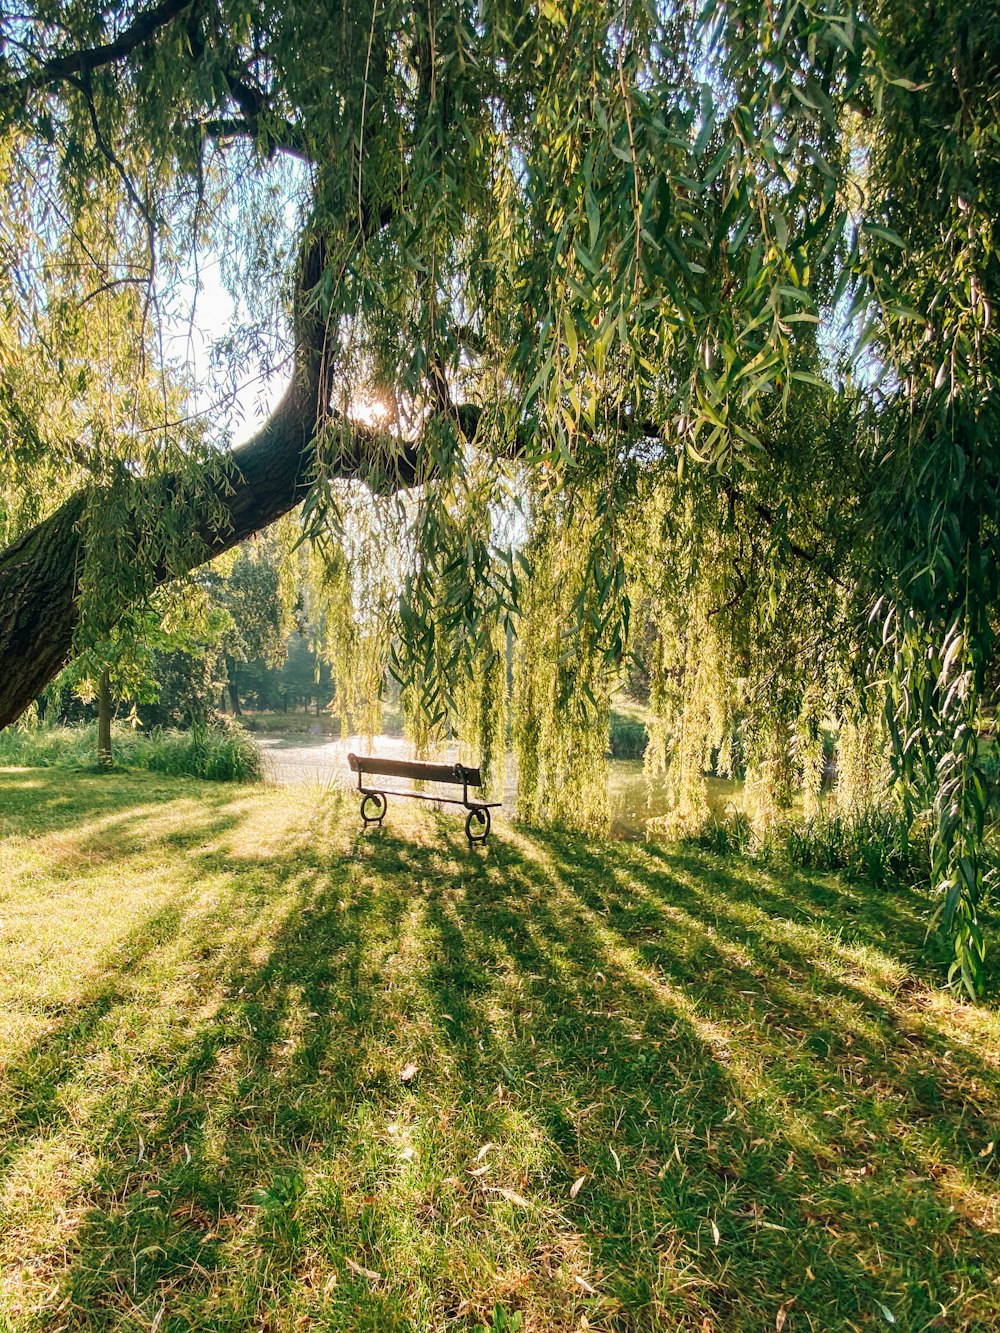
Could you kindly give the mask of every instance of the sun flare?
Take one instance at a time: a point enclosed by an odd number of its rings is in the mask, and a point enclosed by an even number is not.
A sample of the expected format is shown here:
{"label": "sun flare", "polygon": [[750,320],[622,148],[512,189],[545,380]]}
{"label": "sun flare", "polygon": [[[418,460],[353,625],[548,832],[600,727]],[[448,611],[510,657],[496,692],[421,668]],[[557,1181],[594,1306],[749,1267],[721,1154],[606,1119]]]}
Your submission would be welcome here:
{"label": "sun flare", "polygon": [[349,413],[352,420],[359,425],[376,428],[382,427],[386,424],[390,414],[390,410],[387,404],[379,399],[363,399],[352,404]]}

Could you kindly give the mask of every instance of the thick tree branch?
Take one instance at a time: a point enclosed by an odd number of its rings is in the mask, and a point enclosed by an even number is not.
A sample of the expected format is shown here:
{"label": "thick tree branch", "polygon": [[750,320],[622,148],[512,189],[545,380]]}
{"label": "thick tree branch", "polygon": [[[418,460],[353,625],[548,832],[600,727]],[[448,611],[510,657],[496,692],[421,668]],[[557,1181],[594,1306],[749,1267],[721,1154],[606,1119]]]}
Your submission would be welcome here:
{"label": "thick tree branch", "polygon": [[160,4],[141,14],[112,41],[90,48],[63,53],[41,61],[38,68],[11,84],[0,88],[0,97],[41,89],[51,83],[91,72],[120,60],[142,45],[179,16],[193,7],[195,0],[161,0]]}
{"label": "thick tree branch", "polygon": [[[69,659],[79,615],[79,581],[87,538],[87,521],[95,494],[81,491],[0,555],[0,727],[16,719]],[[314,438],[317,418],[313,387],[298,377],[260,433],[225,459],[207,487],[201,512],[192,514],[190,553],[192,566],[214,557],[292,509],[304,497],[315,466]],[[363,462],[360,449],[344,458],[343,474],[355,475]],[[177,488],[156,479],[155,492],[168,507]],[[154,569],[153,581],[163,581],[178,570]]]}
{"label": "thick tree branch", "polygon": [[[62,53],[39,61],[37,68],[10,84],[0,87],[0,99],[12,99],[59,82],[67,82],[84,92],[91,105],[92,116],[96,118],[89,91],[89,77],[93,72],[123,59],[186,13],[194,16],[196,0],[164,0],[142,15],[112,41],[90,48]],[[208,137],[249,137],[260,143],[269,154],[279,149],[306,162],[312,161],[299,131],[292,123],[274,113],[268,94],[240,74],[224,68],[222,73],[230,97],[240,113],[239,117],[221,117],[202,123]],[[204,41],[193,31],[190,35],[192,50],[196,55],[204,54]],[[105,145],[100,145],[106,156],[110,153]]]}
{"label": "thick tree branch", "polygon": [[[329,259],[324,235],[307,230],[300,253],[293,320],[296,354],[291,385],[265,425],[249,442],[212,464],[190,518],[184,560],[188,568],[213,558],[288,512],[304,498],[321,465],[325,479],[356,479],[385,494],[426,482],[432,469],[428,450],[418,441],[399,441],[332,415],[334,359],[329,353],[326,310],[316,298]],[[0,554],[0,728],[17,718],[69,659],[79,618],[80,577],[87,548],[89,515],[100,511],[94,491],[73,495],[60,509]],[[140,492],[131,508],[145,523],[157,527],[156,505],[169,509],[187,484],[161,476],[130,483]],[[448,404],[444,411],[464,438],[475,438],[481,427],[481,409]],[[370,212],[365,231],[383,226],[392,215],[389,207]],[[160,583],[180,572],[176,562],[145,572]],[[137,525],[134,546],[140,552],[144,543]],[[516,439],[510,450],[512,456],[521,450],[522,442]]]}
{"label": "thick tree branch", "polygon": [[257,125],[239,117],[218,117],[202,122],[202,130],[208,138],[223,140],[238,138],[249,138],[255,141],[261,141],[269,154],[276,150],[283,152],[307,164],[312,163],[313,159],[306,149],[301,137],[296,131],[294,126],[287,122],[276,124],[270,119],[263,135]]}
{"label": "thick tree branch", "polygon": [[[197,512],[192,513],[187,562],[191,567],[213,558],[290,511],[304,498],[317,470],[317,438],[336,438],[337,447],[323,462],[328,479],[359,479],[383,494],[411,487],[427,479],[428,470],[419,441],[396,441],[340,418],[332,425],[320,398],[325,372],[321,361],[305,355],[286,394],[260,432],[214,467]],[[87,538],[88,512],[95,494],[81,491],[0,555],[0,728],[17,719],[69,659],[79,615],[79,582]],[[165,508],[171,505],[179,487],[159,478],[149,484],[137,479],[135,486],[146,487],[144,514],[149,518],[149,496],[154,494]],[[457,417],[473,429],[478,420],[477,408],[457,409]],[[163,582],[179,572],[176,566],[153,569],[153,582]]]}

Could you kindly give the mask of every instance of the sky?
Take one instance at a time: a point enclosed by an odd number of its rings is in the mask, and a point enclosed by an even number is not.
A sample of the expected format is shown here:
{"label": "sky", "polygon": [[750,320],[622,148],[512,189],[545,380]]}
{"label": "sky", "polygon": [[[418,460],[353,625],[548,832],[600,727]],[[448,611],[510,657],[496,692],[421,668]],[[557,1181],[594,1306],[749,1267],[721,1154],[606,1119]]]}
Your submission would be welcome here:
{"label": "sky", "polygon": [[212,351],[217,341],[229,333],[242,314],[221,280],[219,258],[208,253],[199,261],[197,300],[193,269],[164,304],[162,320],[165,358],[172,364],[184,366],[191,380],[190,412],[215,418],[234,446],[244,442],[256,431],[279,400],[288,383],[289,369],[284,365],[266,374],[259,358],[252,355],[231,374],[213,362]]}

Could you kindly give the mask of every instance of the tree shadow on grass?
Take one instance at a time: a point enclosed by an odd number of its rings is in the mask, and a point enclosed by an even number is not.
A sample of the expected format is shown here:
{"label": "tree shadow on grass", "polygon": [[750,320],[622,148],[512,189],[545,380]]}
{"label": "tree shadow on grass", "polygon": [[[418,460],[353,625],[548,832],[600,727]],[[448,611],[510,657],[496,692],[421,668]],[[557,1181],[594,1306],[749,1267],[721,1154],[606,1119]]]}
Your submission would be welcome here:
{"label": "tree shadow on grass", "polygon": [[[917,926],[915,903],[861,902],[846,928],[835,884],[752,873],[705,858],[500,828],[487,849],[470,851],[448,815],[414,822],[408,837],[384,828],[355,835],[335,802],[291,829],[287,847],[235,858],[222,843],[252,834],[241,822],[187,842],[171,903],[105,959],[93,994],[30,1052],[25,1068],[57,1049],[60,1080],[40,1099],[26,1080],[15,1089],[22,1140],[6,1158],[6,1184],[23,1177],[31,1154],[82,1135],[88,1150],[66,1204],[75,1221],[64,1255],[40,1254],[34,1289],[50,1291],[44,1310],[22,1300],[19,1329],[251,1329],[470,1329],[498,1303],[523,1312],[525,1328],[716,1329],[770,1328],[784,1305],[788,1329],[885,1326],[884,1306],[902,1328],[927,1328],[948,1308],[947,1328],[989,1328],[989,1285],[999,1271],[996,1176],[982,1141],[1000,1103],[996,1059],[929,1000],[907,962]],[[118,833],[147,853],[165,833],[123,825]]]}

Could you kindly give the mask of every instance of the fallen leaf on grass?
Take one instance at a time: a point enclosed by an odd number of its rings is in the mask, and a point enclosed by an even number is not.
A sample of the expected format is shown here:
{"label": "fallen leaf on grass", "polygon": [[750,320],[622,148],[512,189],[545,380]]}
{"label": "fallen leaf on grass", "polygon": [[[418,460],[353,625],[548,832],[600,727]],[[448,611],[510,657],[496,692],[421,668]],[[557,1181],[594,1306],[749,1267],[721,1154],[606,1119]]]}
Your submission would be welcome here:
{"label": "fallen leaf on grass", "polygon": [[496,1187],[497,1192],[504,1198],[517,1205],[523,1207],[530,1207],[529,1201],[515,1191],[502,1187]]}
{"label": "fallen leaf on grass", "polygon": [[711,1224],[711,1228],[713,1237],[714,1244],[717,1246],[720,1242],[720,1232],[714,1220]]}
{"label": "fallen leaf on grass", "polygon": [[776,1315],[775,1322],[775,1327],[776,1333],[781,1333],[785,1326],[787,1315],[786,1307],[783,1303],[780,1307]]}
{"label": "fallen leaf on grass", "polygon": [[489,1150],[496,1145],[491,1141],[487,1141],[479,1150],[475,1159],[477,1163],[482,1162]]}
{"label": "fallen leaf on grass", "polygon": [[569,1190],[569,1196],[572,1200],[576,1198],[587,1178],[585,1174],[574,1181]]}
{"label": "fallen leaf on grass", "polygon": [[400,1072],[399,1078],[402,1083],[409,1083],[414,1079],[418,1072],[418,1066],[411,1062],[406,1064]]}
{"label": "fallen leaf on grass", "polygon": [[361,1276],[373,1281],[381,1281],[381,1274],[373,1270],[364,1267],[358,1264],[349,1258],[345,1258],[345,1264],[350,1271],[359,1276]]}
{"label": "fallen leaf on grass", "polygon": [[574,1279],[579,1286],[588,1294],[594,1296],[598,1294],[595,1288],[590,1285],[584,1278],[578,1275],[574,1275]]}

